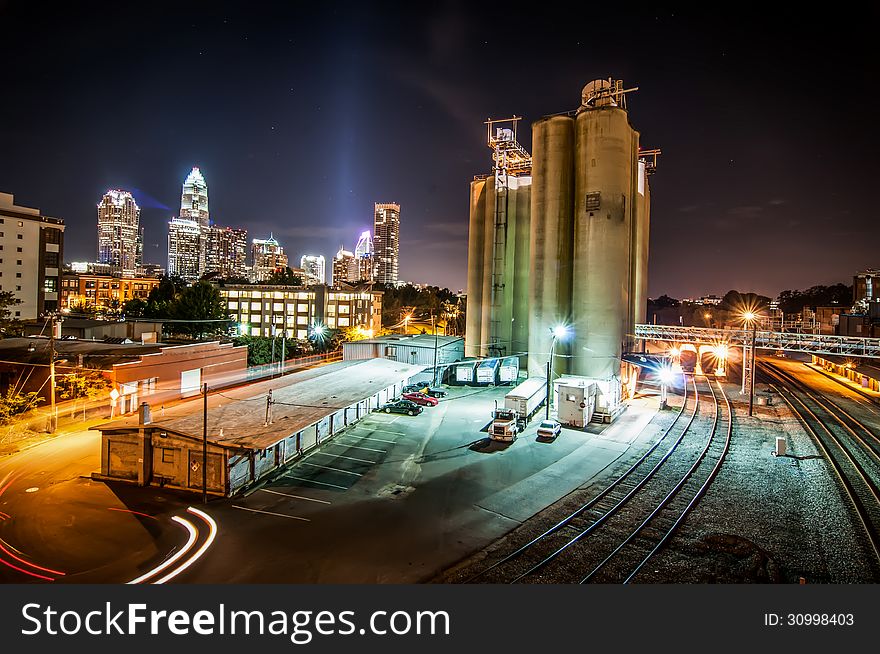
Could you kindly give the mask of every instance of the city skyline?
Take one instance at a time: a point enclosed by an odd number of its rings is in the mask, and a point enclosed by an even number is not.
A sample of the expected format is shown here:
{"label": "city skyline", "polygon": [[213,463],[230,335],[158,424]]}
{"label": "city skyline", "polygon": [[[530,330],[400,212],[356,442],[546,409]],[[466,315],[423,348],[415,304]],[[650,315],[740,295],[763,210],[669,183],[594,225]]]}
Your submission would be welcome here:
{"label": "city skyline", "polygon": [[[371,226],[371,203],[392,197],[405,206],[407,225],[402,234],[401,279],[465,288],[467,200],[462,184],[491,166],[482,123],[488,117],[523,116],[522,145],[531,150],[530,124],[546,113],[574,107],[569,90],[609,73],[640,87],[629,99],[646,146],[663,149],[654,197],[649,294],[684,297],[737,289],[775,295],[781,290],[849,279],[851,269],[873,267],[871,206],[861,190],[870,184],[871,149],[861,133],[871,103],[822,101],[823,129],[814,127],[817,79],[832,79],[853,98],[868,94],[867,80],[849,63],[869,58],[866,43],[842,17],[811,18],[795,32],[784,17],[766,16],[766,30],[751,39],[752,22],[733,11],[716,21],[702,15],[661,12],[632,17],[625,41],[612,36],[629,17],[598,11],[590,21],[603,36],[586,36],[576,24],[550,29],[545,16],[535,23],[531,59],[488,80],[482,66],[500,42],[477,26],[491,24],[483,13],[447,4],[419,15],[383,14],[380,27],[404,36],[392,42],[372,39],[380,20],[365,7],[272,8],[259,17],[226,6],[213,17],[184,6],[172,25],[158,9],[65,8],[38,21],[25,6],[8,12],[9,37],[0,48],[18,62],[9,80],[21,97],[0,109],[3,124],[18,126],[4,143],[12,156],[0,163],[0,189],[67,221],[70,259],[91,259],[94,241],[82,229],[93,220],[94,203],[108,187],[131,189],[142,211],[145,262],[165,261],[163,225],[176,210],[181,179],[197,164],[210,180],[214,218],[257,234],[273,233],[287,244],[331,257],[341,242]],[[92,90],[107,78],[136,78],[135,102],[85,111]],[[92,60],[75,45],[120,24],[133,32],[111,59]],[[167,91],[184,86],[195,67],[211,106],[167,102]],[[36,44],[49,40],[72,55],[62,63],[48,58]],[[162,56],[147,58],[137,44],[150,41],[163,33]],[[278,75],[261,64],[267,55],[278,62]],[[80,28],[73,42],[66,26],[75,18]],[[803,254],[819,247],[824,255],[813,260]],[[812,45],[818,37],[827,45],[820,54]],[[42,88],[58,89],[43,99]]]}

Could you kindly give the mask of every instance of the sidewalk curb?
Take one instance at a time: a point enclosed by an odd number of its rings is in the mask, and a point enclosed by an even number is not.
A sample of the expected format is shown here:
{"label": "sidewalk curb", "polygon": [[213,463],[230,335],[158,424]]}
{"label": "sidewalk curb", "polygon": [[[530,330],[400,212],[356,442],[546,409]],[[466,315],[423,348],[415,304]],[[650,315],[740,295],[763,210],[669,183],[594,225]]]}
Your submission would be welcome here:
{"label": "sidewalk curb", "polygon": [[880,400],[864,392],[856,386],[844,382],[829,373],[820,367],[806,362],[803,362],[805,366],[819,373],[843,387],[848,389],[853,392],[857,393],[874,404],[880,406]]}

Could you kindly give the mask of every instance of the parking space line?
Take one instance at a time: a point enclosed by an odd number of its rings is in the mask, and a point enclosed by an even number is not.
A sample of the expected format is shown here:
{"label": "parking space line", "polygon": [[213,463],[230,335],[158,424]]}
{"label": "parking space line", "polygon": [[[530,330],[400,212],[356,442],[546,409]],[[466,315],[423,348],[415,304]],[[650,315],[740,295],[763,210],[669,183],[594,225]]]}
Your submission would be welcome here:
{"label": "parking space line", "polygon": [[386,430],[378,428],[372,428],[356,425],[353,430],[364,429],[364,430],[368,429],[372,432],[379,432],[392,434],[402,436],[406,434],[403,432],[399,432],[390,430]]}
{"label": "parking space line", "polygon": [[388,450],[381,449],[371,448],[360,446],[339,442],[333,442],[329,445],[335,445],[341,447],[356,449],[360,449],[373,452],[381,453],[385,454]]}
{"label": "parking space line", "polygon": [[313,467],[320,468],[342,473],[360,477],[362,476],[362,474],[349,471],[345,470],[317,464],[314,464],[304,461],[301,463],[304,465],[308,465]]}
{"label": "parking space line", "polygon": [[287,497],[309,501],[329,505],[331,504],[331,502],[323,500],[301,496],[296,495],[287,493],[280,492],[268,489],[263,488],[259,490],[264,492]]}
{"label": "parking space line", "polygon": [[348,487],[319,481],[306,478],[302,478],[291,475],[284,475],[283,478],[287,478],[300,481],[326,486],[343,490],[348,490]]}
{"label": "parking space line", "polygon": [[251,512],[269,515],[291,519],[303,521],[310,522],[310,519],[302,517],[260,510],[250,508],[238,505],[230,505],[234,508]]}
{"label": "parking space line", "polygon": [[362,459],[358,458],[335,454],[322,452],[317,452],[314,454],[319,454],[330,457],[351,460],[357,462],[368,464],[372,464],[379,463],[375,461]]}
{"label": "parking space line", "polygon": [[361,439],[362,440],[367,440],[385,443],[390,444],[396,444],[396,441],[392,441],[385,439],[379,439],[362,436],[360,437],[356,437]]}

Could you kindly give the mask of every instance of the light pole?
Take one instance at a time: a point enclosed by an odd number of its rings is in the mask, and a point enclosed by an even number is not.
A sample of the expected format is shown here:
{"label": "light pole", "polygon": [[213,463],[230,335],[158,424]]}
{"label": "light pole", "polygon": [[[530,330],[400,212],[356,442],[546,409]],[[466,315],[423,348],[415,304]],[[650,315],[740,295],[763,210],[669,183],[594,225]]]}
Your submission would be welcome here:
{"label": "light pole", "polygon": [[551,341],[550,352],[547,365],[547,395],[545,405],[545,419],[549,421],[552,396],[552,390],[551,386],[553,358],[556,339],[564,339],[568,334],[568,330],[566,326],[562,325],[558,325],[549,329],[552,337]]}
{"label": "light pole", "polygon": [[438,340],[436,327],[436,323],[435,316],[432,310],[431,320],[432,318],[432,328],[434,335],[434,352],[433,375],[433,383],[432,385],[436,386],[438,382],[437,381],[437,369],[438,347]]}
{"label": "light pole", "polygon": [[749,358],[748,362],[745,343],[743,346],[743,385],[742,392],[746,393],[746,366],[748,365],[749,372],[748,381],[749,404],[748,415],[753,416],[754,391],[755,375],[755,355],[756,343],[757,315],[752,311],[746,311],[743,315],[743,319],[746,325],[750,325],[752,330]]}
{"label": "light pole", "polygon": [[661,383],[660,392],[660,410],[664,410],[668,408],[667,385],[672,382],[673,378],[672,370],[669,364],[664,360],[659,372],[659,379]]}

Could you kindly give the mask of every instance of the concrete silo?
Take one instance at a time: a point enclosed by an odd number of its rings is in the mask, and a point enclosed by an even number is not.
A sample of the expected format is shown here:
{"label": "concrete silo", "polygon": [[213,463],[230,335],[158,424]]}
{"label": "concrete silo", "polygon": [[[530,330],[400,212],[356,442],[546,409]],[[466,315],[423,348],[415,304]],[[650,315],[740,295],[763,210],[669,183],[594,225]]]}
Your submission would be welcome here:
{"label": "concrete silo", "polygon": [[[534,122],[532,132],[532,177],[530,237],[531,249],[529,272],[529,375],[544,376],[551,345],[551,328],[559,324],[568,324],[571,318],[572,242],[572,230],[574,191],[574,119],[568,116],[553,116]],[[554,373],[567,373],[566,343],[558,343],[554,352],[563,356],[555,357]]]}
{"label": "concrete silo", "polygon": [[486,209],[486,199],[485,195],[486,179],[472,181],[470,187],[470,210],[468,244],[467,310],[466,317],[465,356],[476,357],[481,355],[481,327],[483,295],[482,296],[484,267],[483,263],[485,234],[484,229]]}
{"label": "concrete silo", "polygon": [[636,229],[633,252],[635,263],[635,291],[633,305],[633,323],[645,323],[648,297],[648,269],[650,226],[650,190],[648,176],[648,167],[645,161],[638,161],[638,177],[636,193]]}
{"label": "concrete silo", "polygon": [[622,354],[633,315],[632,302],[633,244],[635,212],[634,188],[637,178],[638,135],[629,124],[627,113],[622,104],[623,97],[609,81],[597,80],[584,87],[582,104],[577,114],[575,133],[575,177],[574,246],[572,290],[572,323],[571,372],[576,375],[610,382],[605,392],[607,405],[614,408],[618,402]]}

